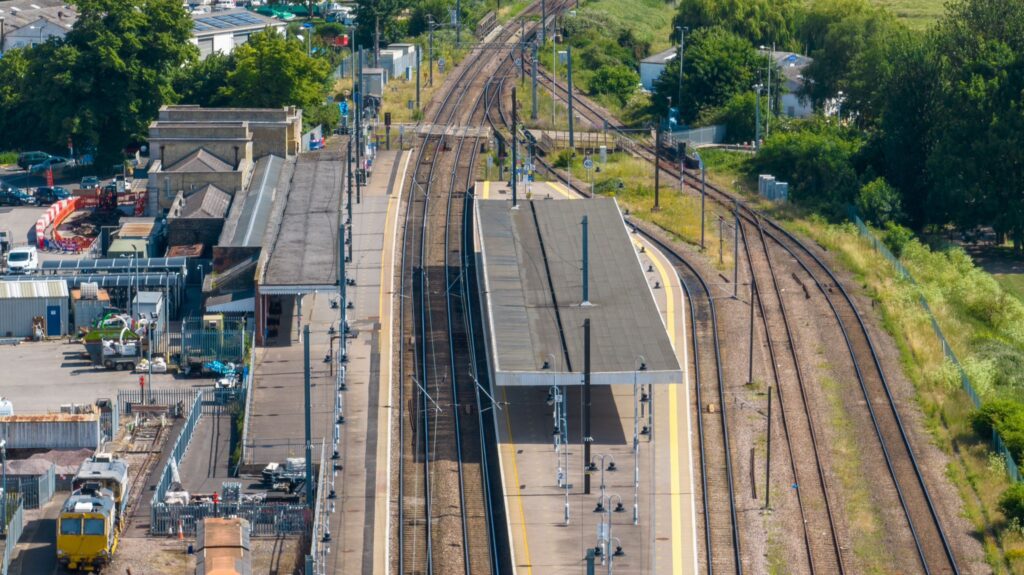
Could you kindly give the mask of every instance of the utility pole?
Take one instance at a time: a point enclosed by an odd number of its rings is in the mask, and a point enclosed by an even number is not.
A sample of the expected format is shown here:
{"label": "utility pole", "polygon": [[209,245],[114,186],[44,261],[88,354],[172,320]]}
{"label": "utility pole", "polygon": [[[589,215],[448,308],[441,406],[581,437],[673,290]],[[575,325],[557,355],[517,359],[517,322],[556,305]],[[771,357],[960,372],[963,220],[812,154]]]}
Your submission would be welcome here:
{"label": "utility pole", "polygon": [[760,115],[760,95],[763,85],[759,83],[754,86],[755,94],[755,138],[754,147],[756,151],[760,149],[761,132]]}
{"label": "utility pole", "polygon": [[538,53],[538,48],[535,43],[532,47],[532,95],[531,120],[536,121],[538,117],[537,88]]}
{"label": "utility pole", "polygon": [[584,475],[584,494],[589,495],[591,490],[590,474],[587,470],[590,464],[592,439],[591,432],[591,387],[590,318],[585,318],[584,323],[584,383],[583,387],[584,403],[583,407],[584,429],[583,437],[584,449],[583,463]]}
{"label": "utility pole", "polygon": [[311,389],[310,356],[310,329],[308,323],[304,328],[303,336],[304,342],[304,411],[305,417],[304,421],[305,427],[305,490],[307,507],[311,509],[315,508],[315,501],[313,493],[312,456],[311,451],[312,447],[311,440]]}
{"label": "utility pole", "polygon": [[588,216],[584,215],[581,222],[582,230],[582,301],[581,306],[591,306],[589,298],[589,265],[588,242]]}
{"label": "utility pole", "polygon": [[[379,14],[375,14],[375,19],[374,44],[374,59],[375,67],[379,67],[379,62],[380,56],[379,52],[380,46],[379,23]],[[376,7],[376,1],[375,3],[375,9]]]}
{"label": "utility pole", "polygon": [[456,43],[457,47],[461,47],[461,0],[456,0]]}
{"label": "utility pole", "polygon": [[421,82],[421,49],[418,43],[415,48],[416,66],[416,110],[420,110]]}
{"label": "utility pole", "polygon": [[754,303],[757,296],[755,284],[751,281],[751,288],[749,312],[749,333],[748,366],[748,373],[747,384],[753,384],[753,358],[754,348],[755,326],[755,308]]}
{"label": "utility pole", "polygon": [[515,86],[512,87],[512,109],[511,143],[512,165],[511,173],[512,205],[513,210],[517,208],[517,128],[517,90]]}
{"label": "utility pole", "polygon": [[526,44],[525,39],[525,18],[521,18],[520,50],[521,83],[525,83],[525,48]]}
{"label": "utility pole", "polygon": [[770,477],[771,461],[772,421],[772,388],[769,384],[768,393],[767,424],[767,439],[766,462],[765,472],[766,476],[765,483],[765,510],[770,509]]}
{"label": "utility pole", "polygon": [[734,198],[733,202],[734,204],[734,267],[734,289],[733,298],[736,299],[738,292],[738,277],[739,261],[738,250],[740,235],[739,229],[740,223],[738,209],[738,200]]}
{"label": "utility pole", "polygon": [[339,242],[338,246],[339,250],[338,256],[339,268],[339,274],[338,278],[340,310],[339,317],[339,345],[338,362],[344,362],[347,358],[346,324],[347,304],[346,267],[345,242],[345,224],[339,225]]}
{"label": "utility pole", "polygon": [[[541,21],[540,30],[540,43],[543,45],[546,41],[546,20],[547,16],[546,7],[546,0],[541,0],[542,17]],[[2,18],[0,18],[0,22],[2,22]],[[2,45],[0,45],[0,49],[2,49]]]}
{"label": "utility pole", "polygon": [[701,173],[701,251],[705,249],[705,218],[706,182],[706,173],[705,166],[701,157],[695,146],[695,154],[699,162]]}
{"label": "utility pole", "polygon": [[433,65],[434,61],[433,56],[433,41],[435,24],[431,15],[428,19],[429,31],[429,80],[428,82],[429,86],[433,87]]}
{"label": "utility pole", "polygon": [[567,83],[568,105],[568,119],[569,141],[569,146],[571,150],[575,150],[574,127],[574,120],[573,103],[574,99],[573,92],[572,69],[572,62],[571,45],[567,44]]}
{"label": "utility pole", "polygon": [[654,150],[655,157],[654,166],[655,175],[654,202],[653,211],[660,211],[660,154],[661,132],[661,124],[660,120],[656,126],[656,136]]}
{"label": "utility pole", "polygon": [[677,93],[678,103],[682,106],[682,91],[683,71],[684,61],[685,39],[685,34],[688,29],[686,26],[676,26],[680,33],[679,62],[678,85],[678,89]]}

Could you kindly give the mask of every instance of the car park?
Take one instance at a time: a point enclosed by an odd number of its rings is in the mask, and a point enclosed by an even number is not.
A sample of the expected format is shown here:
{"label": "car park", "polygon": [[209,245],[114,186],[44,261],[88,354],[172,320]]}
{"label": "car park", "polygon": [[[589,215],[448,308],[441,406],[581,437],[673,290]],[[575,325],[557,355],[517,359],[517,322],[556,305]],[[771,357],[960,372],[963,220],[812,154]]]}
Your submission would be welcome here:
{"label": "car park", "polygon": [[35,193],[35,198],[37,205],[49,205],[65,199],[68,199],[72,197],[69,191],[62,187],[39,187]]}
{"label": "car park", "polygon": [[37,249],[31,246],[20,246],[12,249],[7,256],[7,261],[8,273],[15,274],[30,273],[38,268],[39,261]]}
{"label": "car park", "polygon": [[17,164],[21,169],[27,169],[31,166],[42,162],[50,158],[50,154],[39,151],[33,151],[29,152],[23,152],[18,155]]}
{"label": "car park", "polygon": [[50,169],[54,170],[56,172],[75,165],[75,161],[72,159],[56,156],[52,156],[39,163],[31,165],[29,168],[29,172],[33,174],[41,174]]}

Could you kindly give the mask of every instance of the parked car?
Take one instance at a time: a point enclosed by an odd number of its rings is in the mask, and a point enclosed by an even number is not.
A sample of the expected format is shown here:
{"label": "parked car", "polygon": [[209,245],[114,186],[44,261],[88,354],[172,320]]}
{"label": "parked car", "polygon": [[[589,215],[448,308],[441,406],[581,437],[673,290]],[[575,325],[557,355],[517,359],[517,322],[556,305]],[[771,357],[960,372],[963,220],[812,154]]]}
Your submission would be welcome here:
{"label": "parked car", "polygon": [[38,187],[35,193],[35,198],[37,205],[48,205],[72,197],[69,191],[62,187]]}
{"label": "parked car", "polygon": [[33,174],[40,174],[45,173],[48,169],[52,169],[56,172],[67,168],[75,166],[75,161],[72,159],[56,156],[52,156],[39,163],[31,165],[29,168],[29,172]]}
{"label": "parked car", "polygon": [[100,181],[98,177],[92,176],[82,177],[80,184],[81,189],[86,190],[96,189],[100,187]]}
{"label": "parked car", "polygon": [[14,206],[31,205],[35,203],[34,198],[30,195],[26,193],[21,189],[7,186],[0,187],[0,205],[9,205]]}
{"label": "parked car", "polygon": [[50,154],[39,151],[33,151],[29,152],[23,152],[19,154],[17,161],[18,166],[23,169],[27,169],[31,166],[42,162],[50,158]]}
{"label": "parked car", "polygon": [[8,254],[7,259],[8,273],[14,274],[29,273],[37,269],[39,264],[38,253],[35,247],[31,246],[20,246],[12,249]]}

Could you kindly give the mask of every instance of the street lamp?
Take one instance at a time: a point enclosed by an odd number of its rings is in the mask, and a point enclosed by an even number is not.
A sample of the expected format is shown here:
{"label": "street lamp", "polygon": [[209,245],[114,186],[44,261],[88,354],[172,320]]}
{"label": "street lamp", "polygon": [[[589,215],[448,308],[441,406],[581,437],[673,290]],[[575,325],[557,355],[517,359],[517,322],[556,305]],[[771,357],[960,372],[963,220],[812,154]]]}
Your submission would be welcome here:
{"label": "street lamp", "polygon": [[761,44],[760,48],[761,52],[768,51],[768,57],[766,66],[767,70],[767,112],[765,120],[765,132],[766,136],[769,134],[770,122],[773,106],[771,91],[771,77],[772,65],[774,61],[774,52],[775,46],[774,43],[772,45],[767,47]]}
{"label": "street lamp", "polygon": [[[604,512],[603,501],[606,491],[606,485],[604,475],[606,470],[611,472],[618,470],[615,466],[614,459],[611,455],[605,454],[596,454],[591,459],[586,469],[586,473],[598,472],[598,465],[594,462],[600,460],[600,471],[601,475],[600,484],[601,495],[594,512]],[[612,459],[606,468],[605,463],[605,459]]]}
{"label": "street lamp", "polygon": [[[611,494],[607,495],[602,495],[598,505],[600,512],[606,516],[602,518],[602,527],[599,531],[599,535],[596,550],[604,549],[604,553],[599,553],[602,557],[602,564],[607,565],[607,573],[611,575],[612,569],[613,557],[625,555],[619,543],[613,553],[611,547],[612,541],[618,541],[612,534],[612,513],[623,513],[625,510],[621,497],[616,494]],[[612,504],[613,499],[617,502],[613,510]]]}

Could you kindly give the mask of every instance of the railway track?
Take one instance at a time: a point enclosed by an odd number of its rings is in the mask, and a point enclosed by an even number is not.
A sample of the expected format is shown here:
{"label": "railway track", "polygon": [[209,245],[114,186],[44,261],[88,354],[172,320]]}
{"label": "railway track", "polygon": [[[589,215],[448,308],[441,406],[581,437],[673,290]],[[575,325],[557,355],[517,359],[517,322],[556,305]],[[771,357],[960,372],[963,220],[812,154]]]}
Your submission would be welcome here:
{"label": "railway track", "polygon": [[[472,136],[455,132],[425,135],[417,153],[403,231],[400,331],[402,339],[399,379],[400,383],[398,533],[397,573],[484,574],[498,572],[500,550],[496,548],[479,408],[479,396],[470,368],[473,362],[469,333],[471,328],[465,290],[463,238],[467,191],[474,181],[481,138],[478,131]],[[503,29],[496,40],[470,54],[455,77],[450,79],[432,116],[432,124],[479,127],[486,117],[487,87],[499,53],[493,46],[513,39],[519,29]],[[540,8],[538,3],[526,9],[528,14]]]}
{"label": "railway track", "polygon": [[[744,219],[739,227],[751,275],[752,296],[756,298],[765,332],[772,379],[780,407],[783,429],[800,517],[808,573],[845,573],[846,569],[833,510],[834,505],[819,443],[813,403],[808,398],[808,385],[801,366],[797,344],[767,242],[760,226]],[[755,249],[751,249],[751,234],[757,242]]]}
{"label": "railway track", "polygon": [[[758,236],[763,236],[763,244],[771,244],[785,252],[805,275],[809,277],[823,298],[841,333],[867,409],[895,492],[916,552],[917,565],[924,573],[960,573],[955,555],[931,496],[866,324],[850,294],[818,254],[776,222],[740,202],[737,208],[746,228],[759,225]],[[633,141],[628,147],[629,151],[653,164],[656,158],[659,169],[678,179],[684,174],[678,166],[656,154],[653,145]],[[610,127],[616,124],[586,98],[577,94],[573,106],[592,122],[607,122]],[[724,208],[731,209],[736,197],[710,183],[706,187],[708,197]],[[688,185],[696,192],[699,173],[686,171]],[[553,92],[555,96],[565,101],[566,93],[564,89]]]}

